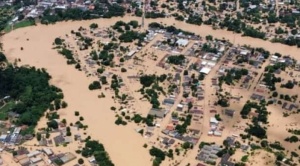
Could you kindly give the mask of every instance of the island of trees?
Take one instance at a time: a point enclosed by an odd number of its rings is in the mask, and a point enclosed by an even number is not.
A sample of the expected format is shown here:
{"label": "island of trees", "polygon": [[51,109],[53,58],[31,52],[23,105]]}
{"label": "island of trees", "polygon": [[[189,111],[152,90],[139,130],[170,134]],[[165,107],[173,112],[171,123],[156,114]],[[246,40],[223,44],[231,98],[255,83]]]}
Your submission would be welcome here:
{"label": "island of trees", "polygon": [[[14,122],[18,125],[24,125],[29,126],[25,132],[34,133],[34,128],[39,120],[49,108],[58,109],[62,107],[63,100],[63,95],[62,90],[48,83],[51,77],[44,69],[37,69],[33,67],[19,67],[8,64],[0,70],[0,97],[1,103],[0,108],[4,106],[9,105],[9,109],[0,109],[1,117],[8,120],[8,112],[12,112],[18,114],[19,116]],[[6,59],[3,53],[0,53],[0,61],[4,61]]]}

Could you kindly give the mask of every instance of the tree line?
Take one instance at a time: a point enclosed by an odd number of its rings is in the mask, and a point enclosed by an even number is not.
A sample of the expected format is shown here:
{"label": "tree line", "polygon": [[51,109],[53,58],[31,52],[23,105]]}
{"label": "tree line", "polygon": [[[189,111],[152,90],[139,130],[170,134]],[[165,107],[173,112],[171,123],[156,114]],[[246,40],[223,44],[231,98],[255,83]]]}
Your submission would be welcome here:
{"label": "tree line", "polygon": [[41,18],[41,23],[44,24],[52,24],[59,21],[78,20],[86,20],[98,18],[108,18],[120,16],[124,16],[125,14],[125,8],[117,4],[113,4],[113,5],[107,3],[106,5],[96,3],[95,6],[94,10],[83,10],[79,8],[69,8],[65,10],[59,9],[53,9],[55,10],[47,9],[45,10]]}

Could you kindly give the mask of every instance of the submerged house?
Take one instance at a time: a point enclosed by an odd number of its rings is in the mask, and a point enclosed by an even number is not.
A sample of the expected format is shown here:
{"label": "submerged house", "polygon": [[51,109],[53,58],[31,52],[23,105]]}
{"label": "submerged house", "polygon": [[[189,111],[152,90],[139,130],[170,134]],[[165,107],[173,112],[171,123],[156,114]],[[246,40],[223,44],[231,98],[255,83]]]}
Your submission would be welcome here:
{"label": "submerged house", "polygon": [[168,112],[167,110],[163,109],[157,109],[154,108],[150,109],[150,110],[148,114],[149,115],[151,115],[158,118],[162,118],[161,119],[165,117]]}

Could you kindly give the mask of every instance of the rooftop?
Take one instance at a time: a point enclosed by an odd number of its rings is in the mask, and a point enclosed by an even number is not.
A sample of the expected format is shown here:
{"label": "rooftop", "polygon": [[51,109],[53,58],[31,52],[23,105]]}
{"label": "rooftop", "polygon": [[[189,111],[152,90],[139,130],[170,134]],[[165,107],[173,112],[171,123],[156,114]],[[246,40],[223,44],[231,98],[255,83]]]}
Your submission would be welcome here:
{"label": "rooftop", "polygon": [[148,114],[149,115],[150,115],[160,118],[164,118],[167,112],[166,110],[160,109],[156,109],[152,108],[152,110],[151,108]]}

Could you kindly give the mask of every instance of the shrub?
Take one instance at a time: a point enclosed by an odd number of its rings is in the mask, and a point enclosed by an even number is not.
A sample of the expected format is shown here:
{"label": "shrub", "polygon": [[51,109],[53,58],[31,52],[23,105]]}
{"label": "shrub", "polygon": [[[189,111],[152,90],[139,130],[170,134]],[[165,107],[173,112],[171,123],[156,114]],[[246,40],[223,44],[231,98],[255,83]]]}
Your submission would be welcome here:
{"label": "shrub", "polygon": [[69,105],[64,101],[62,101],[61,106],[63,108],[65,108]]}
{"label": "shrub", "polygon": [[278,95],[278,92],[273,92],[272,96],[275,97],[279,96]]}
{"label": "shrub", "polygon": [[57,45],[62,45],[63,44],[63,40],[59,38],[55,38],[54,43]]}
{"label": "shrub", "polygon": [[0,54],[0,62],[6,61],[6,57],[1,51]]}
{"label": "shrub", "polygon": [[89,86],[89,90],[101,89],[101,85],[99,81],[93,81]]}
{"label": "shrub", "polygon": [[90,26],[90,29],[94,29],[98,28],[98,24],[94,23],[93,22]]}
{"label": "shrub", "polygon": [[127,72],[127,69],[123,68],[121,68],[121,72]]}
{"label": "shrub", "polygon": [[85,161],[81,158],[79,159],[78,160],[78,164],[83,164],[84,162]]}
{"label": "shrub", "polygon": [[53,120],[52,120],[48,122],[47,125],[49,128],[57,129],[58,128],[58,124],[57,121]]}

